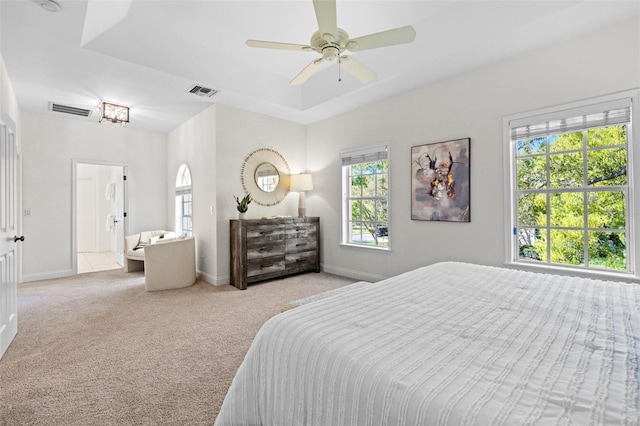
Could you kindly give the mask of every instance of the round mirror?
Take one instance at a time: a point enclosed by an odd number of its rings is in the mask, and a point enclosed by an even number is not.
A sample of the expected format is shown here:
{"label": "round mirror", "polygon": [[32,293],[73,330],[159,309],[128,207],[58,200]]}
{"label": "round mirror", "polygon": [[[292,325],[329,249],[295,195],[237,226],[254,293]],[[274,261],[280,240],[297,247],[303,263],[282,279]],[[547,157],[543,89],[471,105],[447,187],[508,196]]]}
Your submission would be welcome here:
{"label": "round mirror", "polygon": [[243,187],[246,193],[249,193],[256,204],[264,206],[271,206],[280,203],[287,195],[289,186],[288,179],[290,172],[289,166],[281,154],[272,149],[266,148],[261,148],[252,152],[246,157],[242,166],[241,175],[241,179]]}
{"label": "round mirror", "polygon": [[278,171],[273,164],[266,162],[261,164],[257,167],[255,172],[254,177],[255,182],[260,189],[265,192],[269,193],[275,191],[280,179]]}

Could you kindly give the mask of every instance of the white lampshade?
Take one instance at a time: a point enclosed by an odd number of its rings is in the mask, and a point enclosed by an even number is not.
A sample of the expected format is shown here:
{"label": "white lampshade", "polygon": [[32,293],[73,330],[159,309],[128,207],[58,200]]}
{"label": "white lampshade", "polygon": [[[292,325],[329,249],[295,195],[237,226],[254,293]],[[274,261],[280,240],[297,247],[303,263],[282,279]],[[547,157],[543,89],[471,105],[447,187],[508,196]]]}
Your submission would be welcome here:
{"label": "white lampshade", "polygon": [[300,192],[313,190],[312,176],[309,174],[299,174],[295,175],[290,175],[290,191],[295,192]]}

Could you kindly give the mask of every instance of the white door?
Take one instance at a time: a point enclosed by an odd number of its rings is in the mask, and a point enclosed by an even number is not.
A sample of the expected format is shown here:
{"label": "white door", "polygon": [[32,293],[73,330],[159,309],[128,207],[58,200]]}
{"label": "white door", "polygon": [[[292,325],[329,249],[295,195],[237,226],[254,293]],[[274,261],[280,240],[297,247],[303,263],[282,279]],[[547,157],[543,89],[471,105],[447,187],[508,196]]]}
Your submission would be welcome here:
{"label": "white door", "polygon": [[17,186],[17,160],[15,126],[0,122],[0,357],[3,356],[17,332],[17,305],[18,257],[17,242],[25,239],[17,235],[18,230],[16,213],[18,196]]}
{"label": "white door", "polygon": [[124,232],[126,216],[125,217],[124,204],[125,182],[123,166],[116,172],[116,221],[115,225],[116,237],[116,261],[120,266],[124,266]]}

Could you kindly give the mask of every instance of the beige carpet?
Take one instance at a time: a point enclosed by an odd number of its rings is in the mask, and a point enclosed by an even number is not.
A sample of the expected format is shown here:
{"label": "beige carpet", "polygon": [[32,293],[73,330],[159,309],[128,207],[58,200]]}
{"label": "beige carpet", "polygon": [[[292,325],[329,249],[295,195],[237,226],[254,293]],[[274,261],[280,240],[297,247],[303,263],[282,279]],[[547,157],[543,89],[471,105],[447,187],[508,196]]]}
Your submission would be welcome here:
{"label": "beige carpet", "polygon": [[126,274],[121,270],[84,274],[69,278],[20,284],[18,294],[18,335],[0,362],[0,425],[212,425],[233,377],[259,327],[290,301],[346,285],[354,280],[323,273],[309,273],[251,285],[244,292],[229,286],[215,287],[201,281],[189,288],[149,293],[145,291],[143,272]]}

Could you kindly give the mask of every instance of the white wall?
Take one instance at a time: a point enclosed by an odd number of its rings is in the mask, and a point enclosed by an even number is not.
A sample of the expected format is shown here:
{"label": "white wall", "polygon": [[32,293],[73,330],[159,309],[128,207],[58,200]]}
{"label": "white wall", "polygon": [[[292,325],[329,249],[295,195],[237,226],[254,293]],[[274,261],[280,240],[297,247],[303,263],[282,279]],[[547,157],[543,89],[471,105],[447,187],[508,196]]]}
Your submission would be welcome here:
{"label": "white wall", "polygon": [[70,275],[72,271],[72,163],[74,159],[83,162],[110,162],[128,165],[127,191],[128,209],[128,235],[148,229],[162,229],[167,227],[166,217],[167,205],[166,194],[167,138],[164,134],[105,124],[90,123],[47,115],[22,113],[23,177],[23,209],[31,209],[32,216],[23,218],[23,229],[26,240],[23,246],[23,281],[28,281]]}
{"label": "white wall", "polygon": [[[457,76],[364,108],[309,125],[307,136],[307,167],[314,176],[314,191],[308,194],[307,208],[322,218],[321,260],[324,270],[363,279],[378,279],[442,260],[460,260],[500,266],[504,258],[503,239],[506,221],[503,215],[503,154],[502,117],[507,115],[640,87],[640,22],[633,20],[608,29],[590,34],[465,74]],[[337,152],[345,148],[383,143],[391,143],[391,216],[390,233],[393,239],[391,253],[380,253],[339,246],[340,212],[340,169]],[[471,137],[471,223],[456,223],[412,221],[410,214],[410,146],[449,140]]]}
{"label": "white wall", "polygon": [[[273,148],[281,154],[288,164],[292,174],[306,171],[306,126],[260,114],[218,105],[217,124],[217,136],[216,167],[218,187],[216,200],[217,206],[217,259],[216,284],[230,283],[229,219],[237,219],[238,215],[233,195],[244,195],[240,177],[242,164],[247,155],[258,148]],[[267,207],[258,205],[254,202],[250,203],[246,218],[258,218],[279,215],[297,216],[297,194],[290,192],[282,203]],[[313,209],[307,208],[307,216],[317,216]]]}
{"label": "white wall", "polygon": [[[168,157],[167,172],[169,184],[167,195],[169,210],[167,223],[173,223],[175,212],[173,191],[178,168],[184,161],[190,166],[193,183],[193,227],[197,242],[197,267],[199,276],[213,284],[225,284],[229,282],[229,220],[237,217],[238,213],[233,195],[244,195],[240,177],[241,168],[244,158],[252,151],[259,148],[274,148],[282,154],[293,173],[305,172],[305,126],[274,118],[221,105],[213,105],[168,134]],[[297,215],[297,194],[289,194],[283,203],[270,207],[259,206],[255,202],[249,205],[248,218],[277,215]]]}
{"label": "white wall", "polygon": [[[215,157],[216,153],[216,106],[212,105],[168,134],[167,190],[166,195],[168,208],[166,222],[170,224],[172,231],[175,227],[175,186],[178,170],[181,164],[187,163],[190,168],[192,179],[192,191],[193,201],[192,208],[193,232],[196,239],[196,265],[198,276],[211,283],[215,282],[215,268],[217,252],[216,241],[215,199],[217,186]],[[213,207],[213,214],[209,213]]]}

